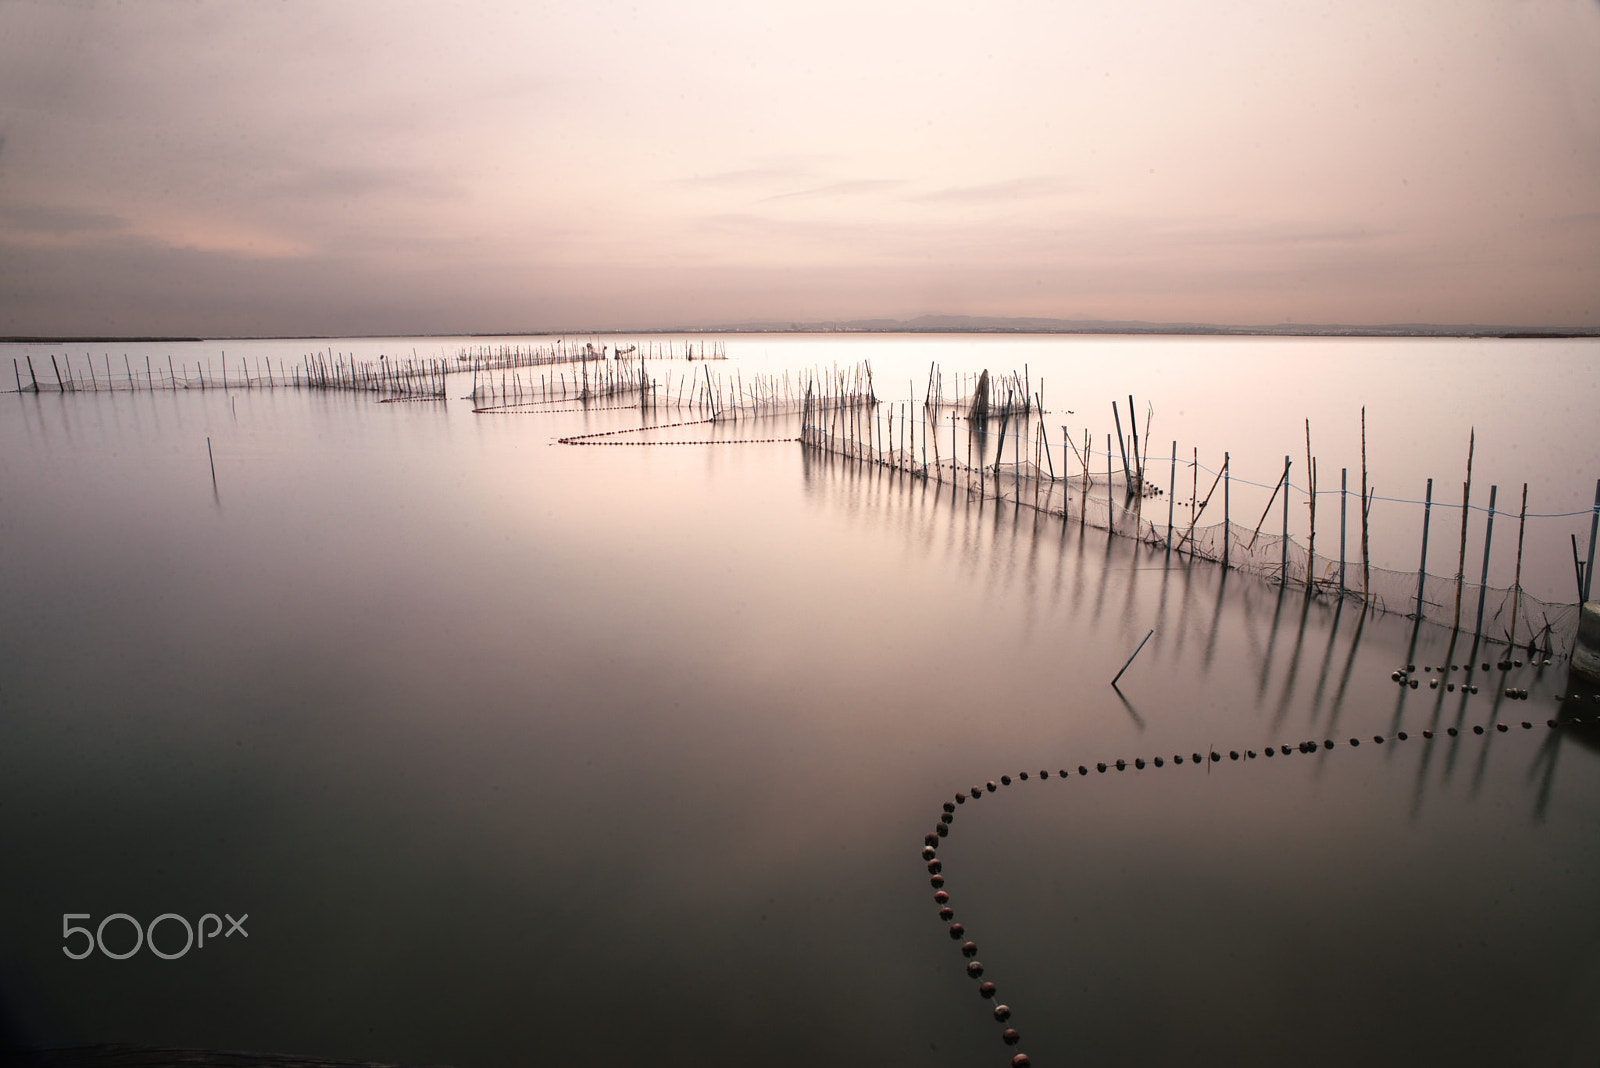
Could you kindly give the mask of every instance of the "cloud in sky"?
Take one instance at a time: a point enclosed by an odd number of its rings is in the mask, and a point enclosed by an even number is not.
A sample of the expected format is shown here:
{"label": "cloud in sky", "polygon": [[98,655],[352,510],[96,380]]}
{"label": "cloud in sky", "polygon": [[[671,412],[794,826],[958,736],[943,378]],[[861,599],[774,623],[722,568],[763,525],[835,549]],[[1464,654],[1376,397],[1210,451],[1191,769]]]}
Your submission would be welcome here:
{"label": "cloud in sky", "polygon": [[949,313],[1233,322],[1481,322],[1552,326],[1600,326],[1600,5],[1583,0],[1308,3],[1074,5],[1028,0],[979,7],[948,2],[757,4],[281,2],[102,3],[0,2],[0,333],[338,333],[596,328]]}

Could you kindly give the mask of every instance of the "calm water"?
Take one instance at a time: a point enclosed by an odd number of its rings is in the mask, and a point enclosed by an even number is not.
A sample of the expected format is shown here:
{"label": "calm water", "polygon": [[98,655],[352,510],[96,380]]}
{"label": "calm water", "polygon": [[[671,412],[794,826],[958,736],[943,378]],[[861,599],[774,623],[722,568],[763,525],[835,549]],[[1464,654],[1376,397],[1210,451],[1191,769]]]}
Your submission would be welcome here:
{"label": "calm water", "polygon": [[[1034,1063],[1590,1064],[1597,1031],[1600,765],[1582,733],[1543,727],[1574,687],[1561,663],[1468,694],[1396,688],[1394,667],[1467,660],[1442,632],[1332,607],[1090,531],[802,454],[796,444],[568,449],[557,435],[638,424],[637,412],[475,417],[466,402],[379,405],[363,395],[233,391],[0,397],[0,842],[0,993],[12,1042],[230,1048],[433,1065],[1008,1064],[1010,1054],[942,924],[918,849],[953,792],[1029,769],[1033,777],[962,805],[940,852],[953,902]],[[730,338],[728,371],[872,361],[879,383],[986,366],[1045,375],[1045,400],[1103,436],[1112,398],[1154,404],[1154,436],[1271,481],[1311,420],[1319,465],[1358,467],[1361,403],[1378,487],[1460,482],[1468,426],[1479,430],[1473,482],[1530,483],[1530,511],[1585,511],[1600,467],[1594,343]],[[249,914],[246,930],[175,959],[63,955],[63,916]],[[1529,557],[1552,597],[1569,599],[1571,519],[1543,521]],[[453,354],[456,342],[335,342],[341,352]],[[1334,739],[1335,751],[1230,761],[1228,751]],[[1157,632],[1115,692],[1105,684],[1151,627]],[[1168,765],[1097,773],[1095,762],[1159,755]],[[293,359],[309,342],[227,344]],[[116,920],[103,933],[113,953],[132,947],[132,927]],[[1415,566],[1403,531],[1394,534],[1396,566]],[[1527,702],[1491,697],[1506,683],[1530,689]],[[1215,746],[1224,760],[1200,769],[1187,757]],[[175,952],[182,928],[167,920],[158,943]]]}

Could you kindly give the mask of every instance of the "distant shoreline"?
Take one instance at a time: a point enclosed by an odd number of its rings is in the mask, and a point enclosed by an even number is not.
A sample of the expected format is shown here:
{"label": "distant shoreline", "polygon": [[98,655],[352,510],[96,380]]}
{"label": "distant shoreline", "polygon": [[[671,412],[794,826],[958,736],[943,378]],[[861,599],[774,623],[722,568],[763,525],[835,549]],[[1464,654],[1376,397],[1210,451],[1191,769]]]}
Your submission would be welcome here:
{"label": "distant shoreline", "polygon": [[911,321],[867,320],[783,324],[768,322],[638,329],[619,328],[521,331],[307,335],[121,336],[117,335],[0,336],[3,344],[192,343],[238,341],[284,341],[383,340],[413,338],[485,338],[599,336],[677,336],[687,334],[748,335],[795,334],[920,334],[1154,336],[1183,337],[1289,337],[1523,339],[1583,339],[1600,337],[1600,327],[1552,329],[1469,325],[1400,324],[1381,326],[1305,325],[1253,326],[1084,320],[995,319],[974,317],[925,316]]}

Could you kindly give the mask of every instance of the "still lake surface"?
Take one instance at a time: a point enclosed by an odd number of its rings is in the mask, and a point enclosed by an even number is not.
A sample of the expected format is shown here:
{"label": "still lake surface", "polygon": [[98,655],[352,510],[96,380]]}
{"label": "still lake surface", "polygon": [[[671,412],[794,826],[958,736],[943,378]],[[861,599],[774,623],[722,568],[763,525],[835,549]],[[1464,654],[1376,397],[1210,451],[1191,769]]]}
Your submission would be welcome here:
{"label": "still lake surface", "polygon": [[[1035,1064],[1591,1064],[1600,1034],[1591,1006],[1600,995],[1600,760],[1592,734],[1544,727],[1575,689],[1564,662],[1485,677],[1481,694],[1397,688],[1392,670],[1466,659],[1444,631],[1362,613],[1098,532],[802,451],[794,442],[662,448],[564,448],[557,436],[639,425],[636,410],[476,416],[456,375],[444,403],[378,404],[371,395],[278,389],[0,395],[0,844],[0,1032],[16,1045],[105,1043],[270,1051],[408,1064],[1006,1065],[1012,1056],[941,920],[919,849],[956,790],[1014,779],[961,805],[939,852],[954,908]],[[1469,429],[1477,428],[1473,500],[1528,482],[1530,519],[1524,585],[1551,601],[1572,601],[1571,534],[1585,544],[1600,455],[1600,345],[1593,341],[733,336],[713,372],[771,373],[871,359],[880,397],[920,396],[931,361],[950,374],[1028,368],[1060,422],[1104,439],[1112,400],[1153,406],[1153,438],[1271,487],[1287,454],[1302,458],[1307,417],[1322,471],[1360,468],[1359,409],[1367,405],[1368,462],[1381,495],[1459,500]],[[150,952],[68,959],[62,915],[116,915],[242,916],[247,930],[166,961]],[[465,339],[86,346],[93,355],[295,360],[310,350],[454,357]],[[1374,562],[1413,568],[1421,516],[1397,505],[1380,521]],[[1436,508],[1434,552],[1452,556],[1460,512]],[[793,436],[793,417],[738,428],[739,436]],[[1116,691],[1105,685],[1150,628],[1157,631]],[[102,932],[112,953],[134,945],[121,919]],[[1244,757],[1315,738],[1336,749]],[[1491,582],[1511,577],[1498,527]],[[169,920],[155,935],[173,953],[184,933]],[[9,356],[67,351],[13,344]]]}

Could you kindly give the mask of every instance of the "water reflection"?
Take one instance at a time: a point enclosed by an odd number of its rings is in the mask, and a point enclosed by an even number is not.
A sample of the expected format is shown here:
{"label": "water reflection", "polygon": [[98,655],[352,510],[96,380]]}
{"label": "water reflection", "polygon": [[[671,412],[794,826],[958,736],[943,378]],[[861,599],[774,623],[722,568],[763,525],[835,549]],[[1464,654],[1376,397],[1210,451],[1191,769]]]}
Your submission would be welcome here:
{"label": "water reflection", "polygon": [[[775,1065],[900,1061],[936,1040],[931,1062],[975,1063],[998,1052],[933,920],[914,855],[935,798],[1017,769],[1298,742],[1310,723],[1331,739],[1531,712],[1534,703],[1396,687],[1388,675],[1409,654],[1448,664],[1445,636],[1335,602],[1292,600],[1269,583],[1005,502],[787,445],[657,449],[551,448],[551,436],[637,424],[627,411],[489,420],[454,404],[380,406],[279,392],[232,401],[218,394],[25,398],[27,417],[0,422],[10,557],[0,576],[0,655],[12,670],[0,701],[0,831],[13,861],[0,876],[0,951],[55,1015],[40,1040],[207,1044],[427,1063],[743,1064],[754,1048]],[[1305,1032],[1333,996],[1376,1017],[1400,996],[1383,975],[1413,975],[1414,931],[1339,929],[1346,946],[1326,946],[1306,918],[1487,905],[1454,885],[1465,865],[1527,916],[1594,893],[1597,863],[1580,846],[1596,804],[1593,743],[1562,731],[1537,739],[1519,728],[1441,776],[1437,750],[1477,735],[1364,757],[1256,759],[1248,774],[1054,782],[1033,814],[1011,809],[989,840],[995,857],[1037,864],[1008,888],[1040,911],[1014,944],[1019,992],[1070,957],[1080,990],[1024,1001],[1029,1030],[1121,1057],[1106,1037],[1137,1031],[1240,1051],[1238,1008],[1188,1015],[1214,993]],[[68,969],[57,938],[63,908],[187,910],[223,893],[252,898],[269,921],[248,968],[197,960],[189,971]],[[1499,914],[1473,927],[1496,956],[1429,942],[1429,984],[1467,975],[1485,991],[1449,986],[1459,1012],[1490,1019],[1500,952],[1526,932]],[[201,498],[206,434],[216,440],[227,508]],[[1549,697],[1556,672],[1531,668],[1494,679]],[[1533,938],[1534,956],[1563,962],[1566,930]],[[1106,684],[1149,628],[1157,632],[1115,689]],[[1217,929],[1229,933],[1202,960],[1188,950]],[[715,989],[731,1011],[707,1018],[704,991]]]}

